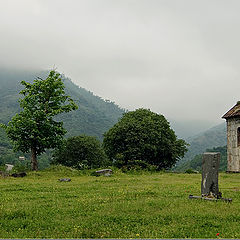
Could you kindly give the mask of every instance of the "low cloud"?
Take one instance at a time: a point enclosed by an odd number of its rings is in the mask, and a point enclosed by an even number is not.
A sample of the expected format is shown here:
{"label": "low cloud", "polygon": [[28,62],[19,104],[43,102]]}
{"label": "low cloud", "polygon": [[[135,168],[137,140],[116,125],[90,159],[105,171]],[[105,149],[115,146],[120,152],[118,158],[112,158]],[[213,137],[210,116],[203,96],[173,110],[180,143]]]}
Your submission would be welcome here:
{"label": "low cloud", "polygon": [[195,1],[189,0],[124,0],[118,1],[100,0],[0,0],[0,27],[1,31],[0,48],[1,54],[0,65],[15,68],[26,69],[37,68],[42,69],[56,67],[78,85],[87,89],[104,98],[113,100],[122,107],[129,109],[145,107],[177,120],[204,120],[216,123],[221,121],[221,116],[239,99],[240,75],[239,45],[240,35],[239,31],[240,17],[238,12],[240,2],[232,0]]}

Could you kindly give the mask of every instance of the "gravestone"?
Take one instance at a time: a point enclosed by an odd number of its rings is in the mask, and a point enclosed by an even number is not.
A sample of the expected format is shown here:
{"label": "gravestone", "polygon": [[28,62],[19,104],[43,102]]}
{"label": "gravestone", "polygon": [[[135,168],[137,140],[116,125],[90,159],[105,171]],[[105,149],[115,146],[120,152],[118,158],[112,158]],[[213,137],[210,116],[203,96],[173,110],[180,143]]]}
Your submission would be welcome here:
{"label": "gravestone", "polygon": [[208,152],[203,154],[202,161],[202,173],[201,192],[201,196],[199,196],[189,195],[189,199],[199,199],[215,201],[221,200],[222,201],[228,202],[232,202],[232,198],[223,198],[221,192],[219,192],[218,181],[218,173],[220,161],[220,153],[212,152]]}
{"label": "gravestone", "polygon": [[202,174],[201,191],[201,195],[204,196],[210,197],[219,198],[221,197],[221,193],[219,192],[218,181],[218,175],[220,160],[220,153],[212,152],[207,152],[203,154],[202,163]]}

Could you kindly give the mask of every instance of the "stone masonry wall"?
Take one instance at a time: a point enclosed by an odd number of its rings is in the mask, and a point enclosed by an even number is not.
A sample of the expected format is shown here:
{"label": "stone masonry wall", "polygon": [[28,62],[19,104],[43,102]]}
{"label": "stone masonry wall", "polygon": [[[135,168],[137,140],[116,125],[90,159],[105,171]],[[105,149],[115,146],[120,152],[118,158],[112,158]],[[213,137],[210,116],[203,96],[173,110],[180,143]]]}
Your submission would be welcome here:
{"label": "stone masonry wall", "polygon": [[239,172],[240,170],[240,147],[237,146],[237,130],[239,126],[240,128],[240,118],[229,118],[231,119],[227,119],[227,148],[228,162],[227,171],[234,172]]}

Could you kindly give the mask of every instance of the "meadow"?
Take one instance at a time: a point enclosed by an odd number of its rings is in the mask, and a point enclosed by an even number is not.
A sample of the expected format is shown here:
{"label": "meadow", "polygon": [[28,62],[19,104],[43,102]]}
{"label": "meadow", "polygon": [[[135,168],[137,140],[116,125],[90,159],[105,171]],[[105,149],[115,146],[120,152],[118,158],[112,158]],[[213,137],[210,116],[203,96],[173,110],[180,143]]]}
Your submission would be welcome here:
{"label": "meadow", "polygon": [[[224,198],[233,198],[233,203],[207,201],[196,199],[188,199],[188,194],[200,195],[201,174],[181,174],[160,172],[156,173],[143,172],[139,173],[123,173],[119,170],[114,172],[114,176],[106,177],[98,177],[92,176],[87,172],[81,172],[61,167],[53,167],[45,171],[31,172],[25,178],[16,178],[10,177],[0,178],[0,238],[135,238],[240,238],[240,174],[234,174],[220,173],[219,180],[219,186]],[[72,182],[59,182],[58,178],[70,177]]]}

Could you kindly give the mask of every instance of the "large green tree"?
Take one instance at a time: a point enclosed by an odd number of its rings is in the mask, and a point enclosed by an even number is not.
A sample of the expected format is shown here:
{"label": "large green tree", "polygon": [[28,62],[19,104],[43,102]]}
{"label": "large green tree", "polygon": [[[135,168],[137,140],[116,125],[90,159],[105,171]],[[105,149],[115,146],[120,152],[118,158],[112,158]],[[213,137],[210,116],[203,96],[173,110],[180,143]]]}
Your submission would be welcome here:
{"label": "large green tree", "polygon": [[14,150],[26,153],[31,151],[31,157],[32,170],[38,170],[38,165],[37,156],[44,152],[47,149],[58,147],[61,142],[66,131],[63,127],[63,123],[54,120],[54,116],[64,112],[68,112],[77,109],[77,106],[69,96],[65,95],[64,84],[60,76],[60,74],[54,71],[51,71],[46,79],[37,78],[31,83],[23,81],[21,83],[25,88],[19,93],[24,97],[19,100],[22,109],[20,113],[15,115],[7,125],[0,124],[6,131],[7,134],[13,144]]}
{"label": "large green tree", "polygon": [[65,140],[64,140],[63,144],[60,148],[55,151],[54,155],[54,163],[59,163],[66,166],[71,167],[78,168],[76,169],[95,168],[105,166],[109,163],[106,155],[103,149],[99,140],[92,136],[81,135],[79,136],[71,137]]}
{"label": "large green tree", "polygon": [[109,131],[104,134],[103,145],[106,153],[112,161],[114,161],[120,166],[126,166],[133,161],[136,160],[155,166],[159,169],[166,169],[172,167],[177,162],[179,158],[183,157],[185,152],[187,151],[187,145],[185,141],[177,138],[174,132],[170,127],[168,122],[163,115],[157,114],[146,109],[140,109],[125,113],[118,123],[113,126]]}

